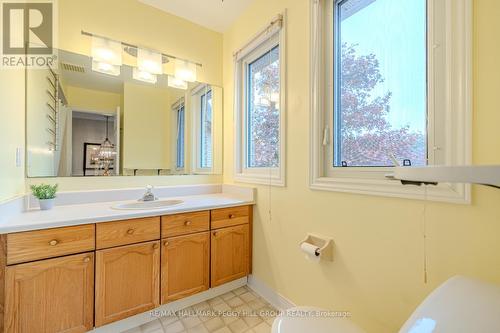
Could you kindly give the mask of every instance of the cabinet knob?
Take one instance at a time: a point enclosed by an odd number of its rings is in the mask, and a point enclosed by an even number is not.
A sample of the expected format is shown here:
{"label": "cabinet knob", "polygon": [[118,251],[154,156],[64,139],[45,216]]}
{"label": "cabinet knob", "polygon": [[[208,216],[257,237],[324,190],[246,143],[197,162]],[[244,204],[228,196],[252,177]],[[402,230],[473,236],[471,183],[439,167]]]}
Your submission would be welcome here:
{"label": "cabinet knob", "polygon": [[90,262],[90,257],[86,257],[82,260],[86,263]]}
{"label": "cabinet knob", "polygon": [[192,223],[192,222],[188,220],[184,222],[185,227],[186,226],[190,226]]}
{"label": "cabinet knob", "polygon": [[58,244],[59,242],[58,241],[54,239],[53,241],[52,239],[49,243],[49,245],[54,246]]}
{"label": "cabinet knob", "polygon": [[236,216],[234,214],[230,214],[229,217],[231,219],[235,218]]}
{"label": "cabinet knob", "polygon": [[217,236],[217,232],[213,232],[213,236]]}
{"label": "cabinet knob", "polygon": [[134,233],[134,229],[128,229],[127,232],[128,235],[132,235]]}
{"label": "cabinet knob", "polygon": [[158,249],[159,246],[158,243],[154,243],[153,245],[153,249]]}
{"label": "cabinet knob", "polygon": [[168,246],[169,244],[168,240],[167,242],[166,240],[163,244],[164,246]]}

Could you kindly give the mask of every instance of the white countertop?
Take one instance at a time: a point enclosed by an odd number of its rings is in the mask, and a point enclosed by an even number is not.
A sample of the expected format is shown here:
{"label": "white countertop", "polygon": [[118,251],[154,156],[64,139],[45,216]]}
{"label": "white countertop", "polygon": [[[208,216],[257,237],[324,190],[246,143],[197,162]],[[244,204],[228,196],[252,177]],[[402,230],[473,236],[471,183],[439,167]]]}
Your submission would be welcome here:
{"label": "white countertop", "polygon": [[[119,203],[124,203],[128,201],[119,201],[101,202],[56,206],[52,210],[44,211],[37,209],[31,209],[12,216],[4,220],[0,224],[0,234],[24,231],[45,229],[57,227],[70,226],[135,218],[154,216],[168,215],[187,212],[254,204],[253,198],[232,193],[226,193],[217,193],[196,195],[159,197],[160,200],[167,199],[171,200],[174,199],[183,200],[180,204],[159,209],[137,210],[119,210],[110,208]],[[128,200],[131,202],[135,200]]]}

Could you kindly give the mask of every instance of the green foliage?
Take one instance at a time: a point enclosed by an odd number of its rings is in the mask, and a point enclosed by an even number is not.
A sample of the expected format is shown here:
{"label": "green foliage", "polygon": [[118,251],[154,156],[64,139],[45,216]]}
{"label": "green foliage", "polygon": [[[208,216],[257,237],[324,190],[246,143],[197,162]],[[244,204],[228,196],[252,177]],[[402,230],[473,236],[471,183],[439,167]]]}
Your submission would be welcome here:
{"label": "green foliage", "polygon": [[42,200],[49,199],[53,199],[56,197],[57,187],[58,189],[58,184],[52,185],[45,184],[42,184],[38,185],[31,185],[31,189],[33,194],[37,199]]}

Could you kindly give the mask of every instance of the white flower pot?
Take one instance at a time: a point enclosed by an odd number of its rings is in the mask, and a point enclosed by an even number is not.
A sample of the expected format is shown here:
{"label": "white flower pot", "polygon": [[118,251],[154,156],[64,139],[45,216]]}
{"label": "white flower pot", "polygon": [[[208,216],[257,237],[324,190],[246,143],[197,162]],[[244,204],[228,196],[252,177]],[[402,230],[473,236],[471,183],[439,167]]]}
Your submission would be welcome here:
{"label": "white flower pot", "polygon": [[53,208],[55,199],[39,199],[39,205],[41,210],[49,210]]}

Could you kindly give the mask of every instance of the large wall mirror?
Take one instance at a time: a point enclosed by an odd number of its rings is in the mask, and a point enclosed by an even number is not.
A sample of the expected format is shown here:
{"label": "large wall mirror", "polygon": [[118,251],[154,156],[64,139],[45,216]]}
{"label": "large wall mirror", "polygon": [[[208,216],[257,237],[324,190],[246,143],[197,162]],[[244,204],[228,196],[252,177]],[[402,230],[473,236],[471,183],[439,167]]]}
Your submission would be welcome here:
{"label": "large wall mirror", "polygon": [[101,73],[92,69],[92,60],[89,56],[58,50],[58,65],[53,68],[28,70],[26,79],[27,177],[77,177],[206,174],[220,174],[222,170],[222,87],[197,82],[189,83],[185,86],[174,88],[166,75],[159,75],[149,82],[137,79],[133,66],[122,65],[120,74],[115,76]]}

